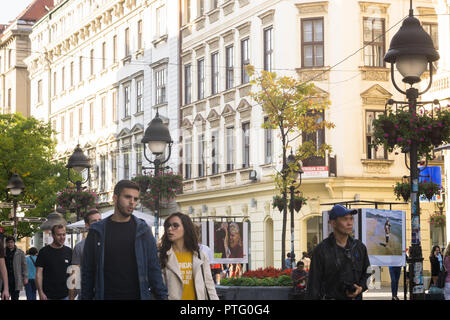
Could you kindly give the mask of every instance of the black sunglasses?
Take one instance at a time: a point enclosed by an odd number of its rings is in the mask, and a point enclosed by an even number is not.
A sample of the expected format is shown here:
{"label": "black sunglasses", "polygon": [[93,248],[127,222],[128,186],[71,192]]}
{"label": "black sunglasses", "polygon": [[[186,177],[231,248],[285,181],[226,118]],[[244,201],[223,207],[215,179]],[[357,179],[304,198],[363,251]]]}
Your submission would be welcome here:
{"label": "black sunglasses", "polygon": [[171,227],[174,229],[178,229],[180,226],[180,224],[176,222],[175,222],[171,224],[169,223],[167,224],[165,228],[168,229]]}

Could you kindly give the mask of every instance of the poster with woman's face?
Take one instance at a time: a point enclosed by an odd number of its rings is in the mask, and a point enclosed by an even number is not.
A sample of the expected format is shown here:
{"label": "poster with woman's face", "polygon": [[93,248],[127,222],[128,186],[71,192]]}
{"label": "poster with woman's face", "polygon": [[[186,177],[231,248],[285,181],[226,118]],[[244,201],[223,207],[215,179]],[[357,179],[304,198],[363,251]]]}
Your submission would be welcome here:
{"label": "poster with woman's face", "polygon": [[405,232],[405,211],[398,211],[375,209],[361,209],[362,219],[362,242],[366,245],[371,266],[405,266],[406,237]]}
{"label": "poster with woman's face", "polygon": [[218,222],[210,221],[210,226],[209,230],[210,234],[210,242],[209,246],[213,251],[214,256],[213,263],[248,263],[248,226],[247,222]]}

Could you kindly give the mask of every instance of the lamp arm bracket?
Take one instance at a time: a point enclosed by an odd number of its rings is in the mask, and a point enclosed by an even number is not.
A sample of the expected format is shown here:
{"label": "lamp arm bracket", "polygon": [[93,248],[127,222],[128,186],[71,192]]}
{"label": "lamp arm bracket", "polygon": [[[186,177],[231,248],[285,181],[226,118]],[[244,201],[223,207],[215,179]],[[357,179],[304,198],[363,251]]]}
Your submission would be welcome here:
{"label": "lamp arm bracket", "polygon": [[391,63],[391,79],[393,84],[396,89],[396,90],[405,95],[406,95],[406,92],[399,88],[395,81],[394,72],[394,63]]}
{"label": "lamp arm bracket", "polygon": [[423,94],[429,90],[431,88],[433,75],[433,68],[432,63],[430,60],[429,62],[430,77],[429,82],[427,88],[423,91],[419,93],[419,96]]}

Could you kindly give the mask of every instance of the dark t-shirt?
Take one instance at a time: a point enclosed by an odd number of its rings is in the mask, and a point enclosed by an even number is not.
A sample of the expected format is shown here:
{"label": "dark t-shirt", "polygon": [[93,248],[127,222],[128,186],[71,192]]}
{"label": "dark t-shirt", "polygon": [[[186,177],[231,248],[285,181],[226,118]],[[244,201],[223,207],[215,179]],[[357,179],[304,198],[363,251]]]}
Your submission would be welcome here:
{"label": "dark t-shirt", "polygon": [[121,223],[112,221],[109,217],[106,224],[104,256],[104,300],[139,300],[140,296],[138,272],[135,250],[136,222],[132,217],[129,222]]}
{"label": "dark t-shirt", "polygon": [[36,267],[43,267],[43,281],[42,279],[43,290],[48,299],[61,299],[68,296],[67,277],[68,279],[67,269],[70,264],[71,266],[72,253],[72,249],[66,246],[58,249],[54,248],[48,245],[40,250],[36,262]]}

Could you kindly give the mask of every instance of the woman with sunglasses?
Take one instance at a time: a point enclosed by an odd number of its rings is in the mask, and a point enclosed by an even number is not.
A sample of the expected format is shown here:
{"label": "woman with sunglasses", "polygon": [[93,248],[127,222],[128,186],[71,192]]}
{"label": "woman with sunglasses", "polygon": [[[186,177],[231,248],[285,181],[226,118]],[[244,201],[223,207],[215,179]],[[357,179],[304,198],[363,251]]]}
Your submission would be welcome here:
{"label": "woman with sunglasses", "polygon": [[164,226],[165,231],[159,248],[160,260],[163,278],[168,290],[169,300],[218,300],[210,269],[209,259],[199,248],[195,227],[190,217],[180,212],[172,213],[165,221]]}

